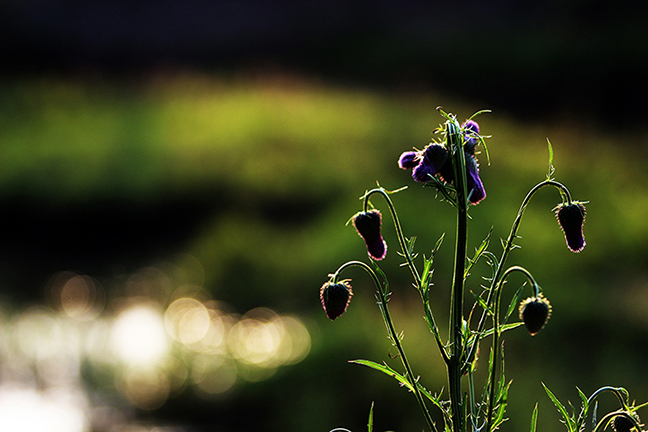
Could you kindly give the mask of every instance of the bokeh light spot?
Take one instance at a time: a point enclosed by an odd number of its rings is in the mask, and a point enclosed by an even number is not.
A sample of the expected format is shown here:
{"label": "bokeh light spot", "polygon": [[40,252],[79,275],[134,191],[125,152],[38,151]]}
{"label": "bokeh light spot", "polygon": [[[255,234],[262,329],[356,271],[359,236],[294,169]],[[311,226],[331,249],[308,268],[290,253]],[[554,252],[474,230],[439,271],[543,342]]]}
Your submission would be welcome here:
{"label": "bokeh light spot", "polygon": [[190,344],[198,342],[206,335],[210,328],[211,318],[207,308],[200,302],[192,298],[183,297],[174,301],[167,309],[164,318],[165,327],[172,338],[185,344]]}
{"label": "bokeh light spot", "polygon": [[119,314],[112,325],[111,334],[112,347],[119,358],[127,364],[134,366],[153,365],[162,361],[169,351],[169,341],[164,328],[163,318],[159,310],[150,304],[139,304],[126,309]]}

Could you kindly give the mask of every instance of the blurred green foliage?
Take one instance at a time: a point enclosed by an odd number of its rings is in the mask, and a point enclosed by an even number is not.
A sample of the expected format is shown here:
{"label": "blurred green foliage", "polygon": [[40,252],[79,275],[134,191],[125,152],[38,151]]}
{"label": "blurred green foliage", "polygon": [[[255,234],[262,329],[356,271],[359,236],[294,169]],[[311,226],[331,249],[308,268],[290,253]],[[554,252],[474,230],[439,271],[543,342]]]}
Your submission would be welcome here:
{"label": "blurred green foliage", "polygon": [[[363,242],[346,222],[361,206],[360,196],[378,183],[388,189],[409,188],[393,196],[407,236],[417,236],[417,251],[428,254],[443,232],[447,237],[436,262],[434,295],[442,318],[448,303],[454,220],[451,208],[396,167],[400,152],[425,146],[441,119],[434,109],[439,105],[463,118],[484,107],[439,93],[397,93],[332,85],[291,75],[218,77],[186,73],[121,82],[85,78],[77,80],[47,76],[3,83],[0,89],[0,203],[15,199],[60,205],[91,206],[106,200],[120,206],[145,206],[197,197],[208,204],[205,216],[177,251],[194,255],[205,268],[205,287],[216,297],[243,311],[260,305],[301,315],[308,325],[314,343],[309,358],[265,382],[250,385],[223,401],[212,401],[222,416],[269,403],[262,416],[269,430],[327,430],[342,426],[362,431],[373,400],[376,429],[419,430],[423,427],[413,397],[381,375],[345,361],[360,358],[390,362],[388,344],[369,282],[362,273],[352,274],[355,295],[346,315],[331,324],[319,306],[318,289],[344,260],[367,258]],[[648,385],[643,380],[648,332],[648,275],[646,269],[648,226],[645,220],[648,208],[645,131],[639,129],[611,135],[591,124],[551,123],[523,124],[494,112],[477,118],[488,141],[491,165],[480,155],[481,171],[488,198],[470,211],[469,248],[476,247],[493,226],[491,249],[498,252],[526,192],[547,175],[547,137],[554,147],[555,178],[569,187],[575,199],[589,201],[585,226],[586,249],[578,255],[569,252],[552,210],[560,196],[546,189],[535,198],[522,221],[520,245],[508,261],[529,268],[553,305],[553,316],[541,334],[533,338],[520,330],[506,336],[506,370],[513,382],[507,431],[528,427],[534,403],[540,401],[540,428],[557,428],[557,417],[539,382],[545,382],[561,400],[577,400],[576,385],[587,394],[602,385],[625,386],[638,401],[648,400]],[[407,269],[400,268],[396,238],[386,217],[384,232],[390,249],[382,267],[390,277],[394,320],[405,332],[404,345],[427,388],[441,390],[446,375],[431,336],[426,331],[416,293],[411,289]],[[180,397],[158,416],[190,421]],[[482,263],[475,268],[467,286],[476,292],[488,268]],[[168,220],[168,230],[174,230],[174,220]],[[372,204],[384,208],[378,198]]]}

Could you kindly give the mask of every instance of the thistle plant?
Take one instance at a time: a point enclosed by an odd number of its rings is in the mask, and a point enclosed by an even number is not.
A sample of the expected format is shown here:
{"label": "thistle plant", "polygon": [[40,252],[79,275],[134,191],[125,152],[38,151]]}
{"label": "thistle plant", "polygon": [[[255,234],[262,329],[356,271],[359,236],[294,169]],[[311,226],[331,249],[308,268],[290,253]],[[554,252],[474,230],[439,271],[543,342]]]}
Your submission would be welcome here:
{"label": "thistle plant", "polygon": [[[549,170],[545,179],[531,188],[523,200],[499,255],[490,251],[490,232],[476,248],[473,256],[469,256],[467,238],[470,208],[480,204],[486,197],[486,190],[479,174],[478,148],[482,150],[488,163],[487,136],[483,135],[475,118],[486,111],[479,111],[461,124],[455,116],[438,108],[444,121],[434,132],[432,141],[421,150],[415,149],[403,152],[398,159],[398,166],[404,170],[411,170],[412,179],[433,191],[456,210],[456,230],[448,328],[444,332],[440,329],[432,307],[431,290],[435,255],[440,250],[444,237],[443,233],[428,256],[419,257],[415,250],[415,237],[406,237],[391,197],[408,186],[391,192],[379,186],[362,195],[363,208],[350,219],[367,248],[368,262],[357,260],[346,262],[331,274],[320,290],[320,298],[327,316],[333,320],[345,313],[353,294],[350,279],[343,279],[343,274],[349,267],[359,267],[366,271],[375,285],[377,303],[391,343],[396,348],[402,368],[397,369],[382,363],[366,360],[353,361],[389,375],[413,393],[429,430],[453,432],[492,432],[504,422],[510,384],[506,381],[503,369],[503,333],[524,326],[531,336],[540,332],[550,318],[552,307],[533,275],[521,265],[508,265],[509,254],[517,247],[518,231],[525,211],[535,194],[547,188],[558,192],[558,204],[554,209],[558,223],[564,234],[568,248],[574,252],[581,252],[586,245],[583,233],[586,202],[575,201],[567,187],[553,178],[553,151],[549,142]],[[401,334],[397,330],[389,308],[391,293],[387,276],[378,264],[387,254],[387,246],[381,233],[385,222],[381,211],[373,205],[373,198],[383,199],[398,239],[398,252],[404,259],[422,303],[421,313],[447,369],[447,393],[435,394],[422,386],[408,359]],[[628,432],[632,429],[641,430],[635,406],[628,404],[625,390],[605,387],[589,398],[582,396],[583,408],[579,416],[570,416],[554,395],[547,389],[547,393],[565,419],[569,432],[581,432],[586,416],[593,411],[591,402],[608,389],[618,395],[622,408],[597,422],[593,419],[593,431],[598,432],[603,421],[613,425],[617,432]],[[478,392],[474,371],[479,348],[484,344],[490,345],[487,374]],[[503,311],[502,300],[506,281],[514,272],[523,275],[526,281],[514,294],[507,309]],[[478,291],[469,277],[476,263],[483,259],[491,269]],[[467,284],[475,294],[472,308],[464,308]],[[433,421],[431,410],[440,410],[444,423],[441,427]],[[537,405],[532,416],[532,432],[535,428]],[[511,322],[516,308],[519,313],[519,321]],[[522,301],[523,293],[528,286],[532,292]],[[369,426],[372,430],[371,411]]]}

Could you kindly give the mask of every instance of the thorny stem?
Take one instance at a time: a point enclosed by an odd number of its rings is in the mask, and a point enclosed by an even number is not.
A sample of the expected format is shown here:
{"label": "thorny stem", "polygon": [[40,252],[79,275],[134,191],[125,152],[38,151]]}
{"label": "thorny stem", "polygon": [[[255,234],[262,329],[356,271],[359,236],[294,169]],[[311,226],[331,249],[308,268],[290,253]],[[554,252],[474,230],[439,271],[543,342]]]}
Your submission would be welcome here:
{"label": "thorny stem", "polygon": [[517,271],[523,273],[529,280],[534,291],[536,298],[539,294],[539,288],[537,283],[529,271],[519,266],[512,266],[505,271],[496,287],[495,302],[493,309],[493,329],[492,356],[493,360],[489,378],[489,394],[487,416],[487,426],[486,431],[490,431],[492,426],[493,414],[495,403],[495,384],[498,373],[498,364],[500,351],[499,346],[499,342],[502,330],[500,323],[500,307],[503,288],[506,278],[512,273]]}
{"label": "thorny stem", "polygon": [[467,195],[465,157],[462,144],[462,137],[456,119],[450,119],[446,122],[447,140],[452,152],[456,193],[457,209],[457,228],[451,300],[450,327],[449,326],[451,353],[447,366],[452,415],[453,428],[454,432],[463,432],[464,428],[462,403],[463,399],[461,388],[461,367],[463,347],[462,335],[463,311],[464,278],[467,243],[467,216],[468,202]]}
{"label": "thorny stem", "polygon": [[426,405],[418,385],[418,380],[414,378],[413,372],[404,350],[402,346],[400,338],[396,332],[387,304],[389,294],[386,286],[382,284],[375,272],[369,265],[361,261],[349,261],[341,266],[332,276],[336,280],[339,274],[347,267],[356,266],[363,268],[372,278],[376,287],[378,299],[378,304],[380,309],[391,340],[394,345],[397,349],[402,363],[405,368],[408,380],[413,390],[414,394],[426,420],[428,426],[433,432],[437,430]]}
{"label": "thorny stem", "polygon": [[366,192],[364,196],[363,210],[368,212],[369,200],[371,196],[376,193],[382,195],[388,206],[395,227],[398,240],[402,253],[406,260],[412,274],[415,280],[416,286],[423,298],[425,305],[425,311],[426,317],[433,329],[439,350],[444,358],[448,358],[442,342],[438,336],[438,326],[431,310],[427,296],[424,292],[424,287],[421,286],[422,280],[414,263],[410,250],[407,246],[407,242],[404,234],[395,208],[389,196],[389,192],[383,188],[379,187]]}
{"label": "thorny stem", "polygon": [[[516,238],[520,223],[525,210],[531,199],[539,189],[545,186],[553,186],[559,189],[567,197],[568,203],[572,202],[571,195],[567,187],[556,181],[548,179],[542,182],[533,187],[527,194],[522,203],[513,224],[501,257],[496,266],[495,272],[491,281],[491,286],[486,301],[490,307],[493,297],[494,289],[500,278],[509,254],[513,248],[513,243]],[[483,311],[477,327],[476,334],[480,334],[483,330],[487,316],[487,310]],[[474,343],[470,348],[470,352],[466,360],[467,363],[471,363],[477,350],[478,343]]]}

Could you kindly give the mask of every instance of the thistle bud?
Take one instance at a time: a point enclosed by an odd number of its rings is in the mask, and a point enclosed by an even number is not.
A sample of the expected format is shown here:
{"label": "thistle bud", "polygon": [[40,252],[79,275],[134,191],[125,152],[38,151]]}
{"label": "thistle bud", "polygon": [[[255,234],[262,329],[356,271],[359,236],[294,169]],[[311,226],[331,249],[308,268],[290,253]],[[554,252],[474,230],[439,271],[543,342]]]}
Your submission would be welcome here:
{"label": "thistle bud", "polygon": [[440,172],[448,163],[450,156],[447,149],[442,145],[436,143],[432,143],[425,147],[421,154],[420,162],[414,169],[412,175],[415,181],[424,183],[430,181],[430,176],[433,176]]}
{"label": "thistle bud", "polygon": [[419,163],[418,153],[414,151],[408,151],[401,154],[399,158],[398,164],[401,169],[412,169],[416,167]]}
{"label": "thistle bud", "polygon": [[537,334],[544,326],[550,317],[551,311],[551,306],[548,300],[541,295],[537,297],[528,298],[521,303],[519,309],[519,314],[520,318],[524,323],[529,333],[533,336]]}
{"label": "thistle bud", "polygon": [[329,319],[334,320],[345,312],[353,294],[348,280],[344,280],[336,283],[327,282],[320,288],[320,299],[326,314]]}
{"label": "thistle bud", "polygon": [[586,244],[584,238],[582,229],[586,213],[585,208],[581,202],[573,202],[570,204],[561,204],[556,207],[556,215],[560,225],[564,233],[567,244],[570,250],[574,252],[578,252],[582,251]]}
{"label": "thistle bud", "polygon": [[360,236],[364,239],[369,255],[376,260],[381,260],[385,257],[387,248],[386,244],[381,235],[381,214],[378,210],[374,209],[369,211],[356,213],[353,218],[353,224]]}
{"label": "thistle bud", "polygon": [[[613,418],[612,424],[614,431],[619,432],[630,432],[635,426],[634,422],[627,417],[623,415],[618,415]],[[628,413],[638,421],[639,419],[636,413]]]}

